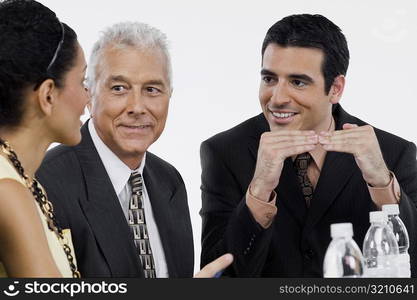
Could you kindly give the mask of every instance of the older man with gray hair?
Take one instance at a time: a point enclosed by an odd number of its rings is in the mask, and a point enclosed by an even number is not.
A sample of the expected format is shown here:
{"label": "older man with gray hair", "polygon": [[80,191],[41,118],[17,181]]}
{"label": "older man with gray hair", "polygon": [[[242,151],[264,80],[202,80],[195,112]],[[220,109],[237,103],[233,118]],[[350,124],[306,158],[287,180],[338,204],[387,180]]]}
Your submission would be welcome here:
{"label": "older man with gray hair", "polygon": [[105,30],[93,49],[90,59],[87,84],[91,97],[89,108],[91,118],[81,128],[82,142],[74,147],[60,145],[49,151],[37,175],[53,203],[57,217],[63,227],[71,229],[79,269],[83,277],[192,277],[194,262],[193,239],[185,186],[180,174],[173,166],[148,151],[149,146],[156,141],[163,131],[167,117],[169,102],[172,91],[170,58],[167,48],[166,36],[157,29],[145,24],[128,22],[116,24]]}

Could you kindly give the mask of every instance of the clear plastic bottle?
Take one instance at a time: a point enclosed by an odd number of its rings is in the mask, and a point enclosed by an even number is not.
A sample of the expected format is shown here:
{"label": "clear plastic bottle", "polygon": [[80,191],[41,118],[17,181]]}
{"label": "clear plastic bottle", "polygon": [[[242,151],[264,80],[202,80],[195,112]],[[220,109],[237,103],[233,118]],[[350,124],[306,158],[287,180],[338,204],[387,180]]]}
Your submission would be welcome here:
{"label": "clear plastic bottle", "polygon": [[398,245],[392,230],[387,223],[388,218],[385,212],[381,211],[370,212],[370,221],[371,225],[366,234],[363,245],[363,254],[365,261],[365,272],[364,277],[396,277],[397,275],[396,260],[399,254]]}
{"label": "clear plastic bottle", "polygon": [[397,262],[398,277],[409,278],[411,277],[410,262],[410,257],[408,252],[409,244],[409,238],[407,230],[404,224],[399,216],[399,206],[396,204],[392,204],[388,205],[383,205],[382,210],[387,214],[388,218],[388,224],[391,228],[398,244],[399,250],[399,254]]}
{"label": "clear plastic bottle", "polygon": [[363,257],[359,247],[353,239],[353,229],[351,223],[337,223],[330,226],[332,240],[326,252],[323,265],[323,274],[325,278],[334,277],[332,278],[351,277],[362,277],[364,268]]}

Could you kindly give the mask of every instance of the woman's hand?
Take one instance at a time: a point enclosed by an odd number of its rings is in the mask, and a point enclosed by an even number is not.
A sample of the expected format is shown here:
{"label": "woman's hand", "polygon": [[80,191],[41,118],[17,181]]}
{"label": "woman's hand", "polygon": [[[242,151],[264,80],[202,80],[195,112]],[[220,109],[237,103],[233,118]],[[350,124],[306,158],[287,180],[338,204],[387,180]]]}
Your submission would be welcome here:
{"label": "woman's hand", "polygon": [[212,262],[208,264],[196,274],[195,274],[194,278],[213,278],[216,274],[217,273],[223,270],[229,266],[233,261],[233,256],[230,254],[225,254],[223,255]]}

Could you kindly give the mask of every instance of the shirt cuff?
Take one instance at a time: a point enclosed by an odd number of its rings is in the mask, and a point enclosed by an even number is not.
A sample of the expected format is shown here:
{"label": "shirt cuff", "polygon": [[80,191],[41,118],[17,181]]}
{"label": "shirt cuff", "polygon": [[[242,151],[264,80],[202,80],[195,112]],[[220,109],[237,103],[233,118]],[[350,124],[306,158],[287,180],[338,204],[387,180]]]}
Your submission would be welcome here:
{"label": "shirt cuff", "polygon": [[394,173],[390,171],[391,179],[389,183],[386,187],[371,187],[368,183],[368,188],[371,198],[378,208],[381,209],[382,205],[389,204],[399,204],[401,195],[401,192],[399,184],[396,178]]}
{"label": "shirt cuff", "polygon": [[269,201],[264,201],[252,195],[250,189],[250,185],[246,194],[246,204],[253,216],[257,223],[261,225],[265,230],[271,225],[274,218],[277,212],[277,208],[275,204],[276,202],[276,195],[275,191],[272,191]]}

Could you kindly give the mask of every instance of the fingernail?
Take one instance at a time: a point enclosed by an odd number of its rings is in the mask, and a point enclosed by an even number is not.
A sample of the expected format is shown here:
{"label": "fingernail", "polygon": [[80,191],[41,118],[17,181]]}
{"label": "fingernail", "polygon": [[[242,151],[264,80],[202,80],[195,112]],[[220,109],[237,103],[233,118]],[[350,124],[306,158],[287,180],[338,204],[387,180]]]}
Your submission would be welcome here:
{"label": "fingernail", "polygon": [[233,261],[233,255],[229,253],[227,254],[225,254],[225,259],[228,261]]}

